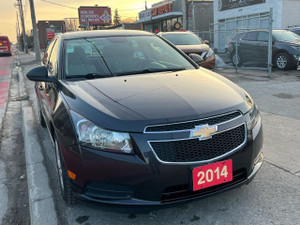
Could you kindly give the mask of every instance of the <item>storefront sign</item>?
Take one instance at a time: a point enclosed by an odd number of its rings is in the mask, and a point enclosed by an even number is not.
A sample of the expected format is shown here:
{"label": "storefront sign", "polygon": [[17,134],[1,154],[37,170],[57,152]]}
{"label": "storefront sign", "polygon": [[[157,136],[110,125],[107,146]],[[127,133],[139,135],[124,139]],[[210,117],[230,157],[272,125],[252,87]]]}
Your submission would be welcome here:
{"label": "storefront sign", "polygon": [[110,25],[111,23],[111,9],[108,7],[82,7],[82,6],[78,8],[80,26],[84,27],[87,26],[87,23],[92,26],[95,25]]}
{"label": "storefront sign", "polygon": [[172,10],[172,3],[168,3],[168,4],[163,5],[153,8],[151,8],[151,14],[152,18],[154,16],[161,15],[165,13],[171,12]]}
{"label": "storefront sign", "polygon": [[52,30],[47,30],[46,32],[47,36],[47,40],[52,40],[55,36],[55,32]]}
{"label": "storefront sign", "polygon": [[175,30],[179,30],[181,27],[181,23],[177,22],[174,24],[174,28]]}
{"label": "storefront sign", "polygon": [[143,11],[139,13],[139,21],[146,21],[151,20],[151,9],[149,9],[144,11]]}
{"label": "storefront sign", "polygon": [[231,9],[243,7],[252,5],[257,4],[265,3],[267,1],[265,0],[218,0],[218,10],[221,11]]}

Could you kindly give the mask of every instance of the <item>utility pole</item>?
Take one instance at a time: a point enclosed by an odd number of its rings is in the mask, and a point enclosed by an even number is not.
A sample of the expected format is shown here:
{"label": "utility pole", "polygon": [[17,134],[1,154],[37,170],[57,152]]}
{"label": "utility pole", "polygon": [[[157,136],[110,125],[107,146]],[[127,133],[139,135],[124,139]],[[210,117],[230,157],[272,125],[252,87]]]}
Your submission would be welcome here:
{"label": "utility pole", "polygon": [[26,34],[25,27],[24,18],[23,11],[22,0],[17,0],[18,3],[17,4],[19,8],[19,12],[20,16],[22,29],[23,37],[24,48],[24,52],[28,53],[28,48]]}
{"label": "utility pole", "polygon": [[17,36],[18,48],[20,48],[20,30],[19,21],[18,12],[16,11],[17,18],[17,22],[16,27],[17,25],[16,30]]}
{"label": "utility pole", "polygon": [[35,57],[36,61],[40,61],[41,59],[40,48],[39,43],[39,39],[37,29],[36,20],[34,4],[33,0],[29,0],[31,13],[31,17],[33,30],[34,40],[35,53]]}
{"label": "utility pole", "polygon": [[268,29],[269,33],[268,50],[268,76],[271,77],[272,75],[272,51],[273,45],[273,41],[272,37],[273,39],[272,33],[273,29],[272,24],[273,26],[273,7],[270,8],[269,19],[269,27]]}

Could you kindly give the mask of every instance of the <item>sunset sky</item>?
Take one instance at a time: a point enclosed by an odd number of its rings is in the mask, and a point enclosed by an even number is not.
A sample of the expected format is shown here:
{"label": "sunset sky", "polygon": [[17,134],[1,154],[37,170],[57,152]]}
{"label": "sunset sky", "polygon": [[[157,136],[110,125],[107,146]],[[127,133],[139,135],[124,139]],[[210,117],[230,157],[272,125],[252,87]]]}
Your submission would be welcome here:
{"label": "sunset sky", "polygon": [[[99,6],[107,6],[111,7],[112,13],[117,8],[122,19],[124,19],[127,17],[138,17],[138,12],[143,10],[145,5],[145,1],[139,0],[103,0],[99,1],[81,0],[34,0],[36,15],[36,20],[62,20],[65,18],[78,17],[78,12],[77,8],[80,6],[93,6],[96,4]],[[13,6],[16,0],[1,0],[0,15],[0,35],[7,35],[12,42],[16,42],[16,12],[17,8]],[[24,11],[25,21],[25,27],[26,31],[30,31],[32,27],[30,9],[28,0],[23,0]],[[152,4],[162,1],[163,0],[152,0],[147,2],[148,8],[150,8]],[[71,8],[62,7],[49,3],[50,2],[62,4]]]}

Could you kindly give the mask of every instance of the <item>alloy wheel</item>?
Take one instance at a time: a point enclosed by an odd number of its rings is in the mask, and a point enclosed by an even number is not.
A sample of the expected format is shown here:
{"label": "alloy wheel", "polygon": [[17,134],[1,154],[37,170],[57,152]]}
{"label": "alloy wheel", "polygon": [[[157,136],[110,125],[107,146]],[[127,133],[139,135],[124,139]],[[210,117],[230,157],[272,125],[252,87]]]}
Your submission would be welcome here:
{"label": "alloy wheel", "polygon": [[280,55],[277,59],[276,61],[277,67],[281,69],[285,69],[287,66],[288,60],[286,56],[284,55]]}
{"label": "alloy wheel", "polygon": [[240,63],[240,59],[241,61],[239,54],[236,55],[235,53],[232,57],[233,64],[235,65],[239,65]]}

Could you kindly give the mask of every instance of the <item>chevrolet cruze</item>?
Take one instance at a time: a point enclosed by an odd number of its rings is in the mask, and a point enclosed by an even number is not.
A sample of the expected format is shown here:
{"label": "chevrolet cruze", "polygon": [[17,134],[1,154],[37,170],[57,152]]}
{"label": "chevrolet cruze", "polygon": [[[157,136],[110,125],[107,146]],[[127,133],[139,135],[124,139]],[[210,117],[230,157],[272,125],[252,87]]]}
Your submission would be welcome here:
{"label": "chevrolet cruze", "polygon": [[192,60],[170,43],[155,35],[140,31],[88,31],[67,33],[57,36],[50,44],[43,58],[43,66],[36,67],[27,73],[27,78],[35,82],[35,90],[37,95],[40,124],[47,128],[55,148],[58,175],[63,198],[69,203],[74,203],[77,198],[105,203],[129,205],[156,205],[173,203],[207,196],[233,188],[251,181],[264,161],[261,151],[263,138],[260,114],[256,105],[246,91],[218,74],[198,66],[194,61],[201,60],[197,54]]}

